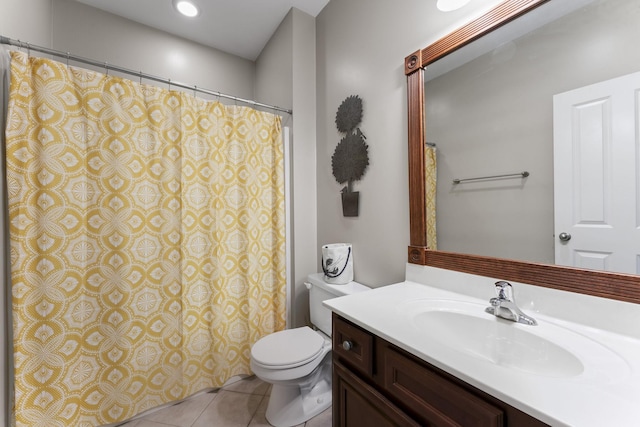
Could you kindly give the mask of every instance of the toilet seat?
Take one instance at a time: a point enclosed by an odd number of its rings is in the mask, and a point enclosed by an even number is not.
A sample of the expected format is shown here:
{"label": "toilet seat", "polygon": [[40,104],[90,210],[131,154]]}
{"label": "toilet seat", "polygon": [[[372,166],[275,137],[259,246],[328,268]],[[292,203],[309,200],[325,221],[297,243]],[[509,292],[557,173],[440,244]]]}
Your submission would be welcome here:
{"label": "toilet seat", "polygon": [[298,328],[281,331],[266,336],[257,341],[251,349],[251,355],[254,362],[266,368],[277,369],[285,369],[294,368],[308,363],[318,357],[323,351],[326,341],[320,334],[306,326]]}

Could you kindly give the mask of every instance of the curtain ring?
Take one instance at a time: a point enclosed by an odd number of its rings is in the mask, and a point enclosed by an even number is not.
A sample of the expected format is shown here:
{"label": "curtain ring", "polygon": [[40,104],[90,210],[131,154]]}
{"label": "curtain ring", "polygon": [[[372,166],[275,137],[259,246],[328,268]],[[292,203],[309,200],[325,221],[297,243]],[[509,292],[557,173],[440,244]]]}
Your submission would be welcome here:
{"label": "curtain ring", "polygon": [[30,56],[30,45],[27,41],[26,45],[27,47],[27,54],[29,58]]}
{"label": "curtain ring", "polygon": [[66,60],[66,64],[68,68],[69,66],[70,52],[67,51]]}
{"label": "curtain ring", "polygon": [[168,90],[171,91],[171,79],[169,79],[171,78],[167,79],[168,83]]}
{"label": "curtain ring", "polygon": [[140,70],[139,73],[139,84],[142,85],[142,70]]}
{"label": "curtain ring", "polygon": [[197,95],[197,85],[194,85],[193,90],[193,96],[196,97]]}
{"label": "curtain ring", "polygon": [[104,63],[105,73],[105,75],[108,76],[109,74],[108,62],[106,60]]}

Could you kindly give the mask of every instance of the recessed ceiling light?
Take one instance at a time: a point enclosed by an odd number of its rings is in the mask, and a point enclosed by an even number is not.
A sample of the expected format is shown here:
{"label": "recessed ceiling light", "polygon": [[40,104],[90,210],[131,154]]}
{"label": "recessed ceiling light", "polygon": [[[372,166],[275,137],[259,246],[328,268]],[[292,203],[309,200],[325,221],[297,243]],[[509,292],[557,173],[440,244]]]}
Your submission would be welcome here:
{"label": "recessed ceiling light", "polygon": [[455,10],[460,8],[466,5],[471,0],[438,0],[437,3],[437,8],[441,11],[446,12]]}
{"label": "recessed ceiling light", "polygon": [[177,10],[183,15],[189,17],[194,17],[198,15],[199,11],[195,4],[190,1],[186,0],[174,0],[174,5]]}

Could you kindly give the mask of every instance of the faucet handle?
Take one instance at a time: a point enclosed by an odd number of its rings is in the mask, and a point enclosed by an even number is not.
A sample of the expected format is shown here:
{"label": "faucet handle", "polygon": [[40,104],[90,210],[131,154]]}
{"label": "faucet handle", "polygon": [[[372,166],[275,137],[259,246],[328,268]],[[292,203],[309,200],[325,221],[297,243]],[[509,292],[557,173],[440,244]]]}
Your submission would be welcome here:
{"label": "faucet handle", "polygon": [[499,299],[503,300],[514,301],[513,290],[511,284],[505,281],[499,281],[495,283],[496,288],[496,292]]}

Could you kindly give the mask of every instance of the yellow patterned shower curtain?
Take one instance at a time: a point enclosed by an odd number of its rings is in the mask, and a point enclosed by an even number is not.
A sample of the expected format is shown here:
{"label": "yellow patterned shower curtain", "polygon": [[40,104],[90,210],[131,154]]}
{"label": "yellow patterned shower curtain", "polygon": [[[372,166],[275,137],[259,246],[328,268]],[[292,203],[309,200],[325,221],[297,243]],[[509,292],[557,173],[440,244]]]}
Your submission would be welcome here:
{"label": "yellow patterned shower curtain", "polygon": [[425,150],[425,168],[426,210],[427,232],[427,245],[429,249],[436,250],[437,246],[436,210],[437,170],[437,149],[433,146],[427,146]]}
{"label": "yellow patterned shower curtain", "polygon": [[182,92],[172,91],[13,52],[6,147],[15,361],[15,421],[17,426],[91,427],[123,420],[147,409],[182,398],[206,388],[219,386],[233,375],[249,373],[250,345],[264,335],[285,328],[285,251],[283,154],[280,117],[269,113],[203,100]]}

